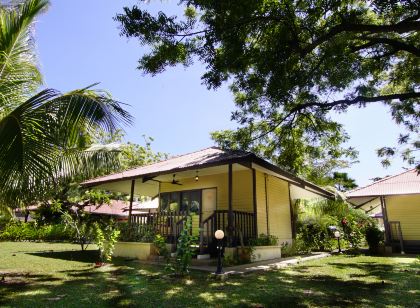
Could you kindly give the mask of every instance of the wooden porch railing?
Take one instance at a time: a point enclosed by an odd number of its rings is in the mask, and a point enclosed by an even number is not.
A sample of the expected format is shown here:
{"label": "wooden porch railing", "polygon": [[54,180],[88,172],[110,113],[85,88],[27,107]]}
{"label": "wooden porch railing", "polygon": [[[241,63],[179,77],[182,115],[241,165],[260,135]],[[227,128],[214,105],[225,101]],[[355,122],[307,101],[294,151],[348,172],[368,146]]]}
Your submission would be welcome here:
{"label": "wooden porch railing", "polygon": [[230,243],[234,246],[240,245],[242,243],[247,244],[249,240],[256,237],[255,230],[255,219],[253,213],[238,211],[232,211],[232,221],[233,225],[231,234],[229,234],[228,218],[229,212],[228,210],[216,210],[213,214],[201,222],[200,231],[200,249],[203,254],[205,250],[210,247],[214,239],[214,234],[216,230],[220,229],[224,231],[227,237],[231,236]]}
{"label": "wooden porch railing", "polygon": [[[216,210],[208,217],[202,221],[199,227],[199,236],[201,252],[210,247],[214,239],[214,232],[219,229],[224,231],[229,241],[233,246],[239,245],[242,243],[248,244],[249,240],[256,237],[255,230],[255,217],[253,213],[238,211],[232,211],[232,228],[230,233],[229,231],[228,220],[229,210]],[[131,218],[131,225],[137,225],[150,226],[157,233],[167,238],[168,242],[176,243],[183,228],[188,212],[164,212],[137,214],[133,214]]]}
{"label": "wooden porch railing", "polygon": [[174,212],[159,212],[155,213],[133,214],[131,218],[131,225],[145,225],[149,226],[157,233],[167,238],[171,242],[175,243],[179,236],[181,231],[183,228],[183,224],[188,214],[186,211],[178,211]]}

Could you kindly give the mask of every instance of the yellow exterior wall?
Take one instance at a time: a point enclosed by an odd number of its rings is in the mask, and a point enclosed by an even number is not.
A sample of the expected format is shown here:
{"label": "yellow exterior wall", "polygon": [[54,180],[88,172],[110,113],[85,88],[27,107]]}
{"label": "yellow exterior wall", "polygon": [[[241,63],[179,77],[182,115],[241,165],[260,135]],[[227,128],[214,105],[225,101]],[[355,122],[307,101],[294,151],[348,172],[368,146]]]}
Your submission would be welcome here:
{"label": "yellow exterior wall", "polygon": [[292,240],[291,215],[290,211],[290,207],[289,186],[287,182],[278,178],[272,176],[268,176],[267,181],[268,209],[268,220],[269,230],[270,234],[277,237],[280,244],[284,242],[291,242]]}
{"label": "yellow exterior wall", "polygon": [[253,199],[253,190],[252,169],[247,169],[249,170],[244,170],[233,172],[232,183],[232,206],[234,210],[242,211],[247,212],[254,212]]}
{"label": "yellow exterior wall", "polygon": [[415,195],[390,196],[386,197],[386,206],[388,217],[388,221],[400,221],[403,237],[404,240],[413,240],[420,241],[420,194]]}

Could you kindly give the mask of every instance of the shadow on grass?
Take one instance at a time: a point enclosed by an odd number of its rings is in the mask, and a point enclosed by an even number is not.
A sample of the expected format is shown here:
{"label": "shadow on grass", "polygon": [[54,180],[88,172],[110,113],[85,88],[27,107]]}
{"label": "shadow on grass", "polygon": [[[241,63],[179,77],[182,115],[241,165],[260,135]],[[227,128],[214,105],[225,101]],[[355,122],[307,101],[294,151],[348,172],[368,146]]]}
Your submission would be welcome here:
{"label": "shadow on grass", "polygon": [[99,252],[95,250],[78,251],[68,250],[66,251],[47,251],[37,252],[25,253],[27,254],[40,257],[58,259],[70,261],[74,261],[86,263],[93,263],[99,260]]}
{"label": "shadow on grass", "polygon": [[[348,270],[349,276],[344,279],[322,272],[322,266],[304,265],[276,271],[229,277],[227,281],[211,280],[208,275],[200,272],[192,272],[189,278],[179,279],[171,278],[164,274],[161,267],[148,266],[135,262],[126,262],[118,261],[114,265],[96,269],[64,270],[59,273],[72,278],[62,279],[52,284],[46,284],[49,277],[53,279],[54,275],[33,275],[25,277],[27,284],[16,286],[0,285],[0,304],[16,306],[28,306],[28,303],[37,303],[37,306],[74,306],[111,307],[127,306],[166,307],[217,306],[225,307],[238,306],[288,307],[315,306],[372,306],[393,305],[412,306],[416,299],[410,292],[418,286],[418,276],[403,270],[405,267],[369,262],[352,262],[345,264],[334,262],[324,265]],[[364,269],[367,275],[385,276],[389,273],[389,282],[383,284],[379,281],[368,281],[358,275],[351,276],[351,268]],[[44,292],[34,292],[40,289]]]}

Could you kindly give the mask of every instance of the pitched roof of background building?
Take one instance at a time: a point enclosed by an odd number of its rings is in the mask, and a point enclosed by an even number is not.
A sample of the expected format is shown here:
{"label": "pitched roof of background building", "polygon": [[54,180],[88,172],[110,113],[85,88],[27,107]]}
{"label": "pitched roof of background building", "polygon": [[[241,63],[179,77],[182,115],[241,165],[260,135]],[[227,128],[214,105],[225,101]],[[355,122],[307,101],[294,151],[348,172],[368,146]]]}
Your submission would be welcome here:
{"label": "pitched roof of background building", "polygon": [[84,211],[91,214],[104,215],[116,216],[123,217],[128,217],[128,212],[125,211],[128,205],[128,203],[124,201],[116,200],[111,200],[110,204],[106,204],[106,203],[99,205],[88,205],[83,207]]}
{"label": "pitched roof of background building", "polygon": [[376,196],[394,195],[415,194],[420,194],[420,175],[416,169],[412,169],[396,175],[391,176],[384,178],[364,187],[357,188],[345,194],[348,198]]}
{"label": "pitched roof of background building", "polygon": [[[111,200],[110,204],[90,205],[84,206],[83,210],[88,213],[100,215],[109,215],[113,216],[128,217],[129,213],[129,202],[127,201],[115,200]],[[158,199],[151,200],[142,202],[133,202],[132,210],[137,213],[146,213],[150,210],[158,209]]]}

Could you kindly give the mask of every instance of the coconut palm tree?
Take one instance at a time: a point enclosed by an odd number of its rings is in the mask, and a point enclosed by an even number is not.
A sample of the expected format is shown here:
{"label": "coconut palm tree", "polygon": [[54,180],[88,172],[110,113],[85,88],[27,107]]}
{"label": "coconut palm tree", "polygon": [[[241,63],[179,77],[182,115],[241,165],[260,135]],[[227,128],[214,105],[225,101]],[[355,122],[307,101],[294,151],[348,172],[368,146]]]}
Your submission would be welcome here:
{"label": "coconut palm tree", "polygon": [[15,5],[0,5],[0,204],[11,206],[23,201],[31,201],[41,197],[65,179],[77,175],[84,177],[92,176],[100,168],[108,166],[116,161],[116,153],[105,148],[89,147],[85,140],[95,130],[100,129],[112,134],[122,123],[131,124],[131,117],[122,107],[120,103],[112,99],[107,93],[93,90],[89,87],[64,94],[52,89],[47,89],[35,94],[36,90],[42,85],[42,78],[38,68],[34,49],[33,26],[35,18],[49,6],[49,0],[27,0]]}

